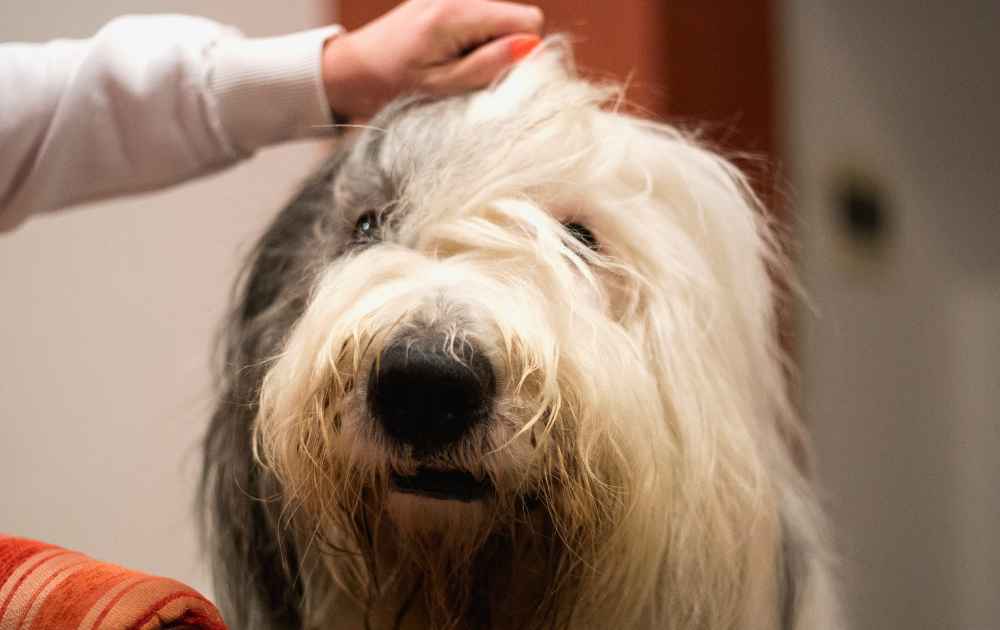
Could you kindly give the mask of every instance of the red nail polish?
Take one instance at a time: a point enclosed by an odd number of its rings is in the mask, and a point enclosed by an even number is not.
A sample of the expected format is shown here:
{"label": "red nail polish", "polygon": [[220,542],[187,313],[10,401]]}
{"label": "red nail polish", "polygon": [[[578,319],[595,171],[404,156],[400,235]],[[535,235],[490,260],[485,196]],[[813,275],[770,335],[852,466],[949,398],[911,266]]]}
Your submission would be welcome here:
{"label": "red nail polish", "polygon": [[541,38],[536,35],[522,35],[513,39],[510,44],[510,53],[512,61],[519,61],[528,55],[540,42]]}

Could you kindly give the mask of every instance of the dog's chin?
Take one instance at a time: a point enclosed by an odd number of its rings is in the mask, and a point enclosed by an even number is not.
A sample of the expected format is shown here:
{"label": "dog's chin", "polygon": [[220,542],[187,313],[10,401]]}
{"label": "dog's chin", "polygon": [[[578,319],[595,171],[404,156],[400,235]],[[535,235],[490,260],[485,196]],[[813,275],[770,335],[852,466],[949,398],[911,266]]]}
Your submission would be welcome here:
{"label": "dog's chin", "polygon": [[493,494],[466,479],[446,475],[418,474],[411,476],[393,476],[392,483],[386,502],[390,518],[399,532],[419,536],[445,536],[455,544],[461,546],[459,541],[476,538],[480,530],[489,520],[494,508],[490,499]]}

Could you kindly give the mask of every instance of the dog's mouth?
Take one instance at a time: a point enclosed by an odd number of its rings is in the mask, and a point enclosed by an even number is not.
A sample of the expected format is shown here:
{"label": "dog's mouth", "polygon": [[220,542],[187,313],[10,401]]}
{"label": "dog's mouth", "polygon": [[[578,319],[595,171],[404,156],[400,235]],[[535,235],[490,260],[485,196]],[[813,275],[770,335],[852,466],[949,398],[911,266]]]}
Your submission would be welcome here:
{"label": "dog's mouth", "polygon": [[392,472],[391,479],[393,489],[401,493],[410,494],[442,500],[449,500],[465,502],[472,502],[486,498],[492,491],[492,486],[487,479],[480,480],[468,472],[456,470],[419,469],[416,474],[407,476]]}

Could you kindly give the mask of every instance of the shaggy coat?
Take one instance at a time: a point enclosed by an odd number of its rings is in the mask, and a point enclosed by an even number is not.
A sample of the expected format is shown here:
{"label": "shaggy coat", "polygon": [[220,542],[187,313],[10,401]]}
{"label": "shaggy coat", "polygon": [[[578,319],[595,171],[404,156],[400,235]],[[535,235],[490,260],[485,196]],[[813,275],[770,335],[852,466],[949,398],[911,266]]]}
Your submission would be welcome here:
{"label": "shaggy coat", "polygon": [[[787,446],[802,440],[786,392],[782,356],[776,344],[775,293],[768,269],[781,269],[772,234],[742,176],[733,166],[671,127],[616,112],[617,90],[577,79],[563,46],[551,41],[497,84],[475,94],[434,101],[415,97],[394,103],[321,167],[265,233],[250,257],[226,331],[220,395],[207,439],[203,490],[219,595],[230,626],[244,630],[381,628],[809,630],[839,628],[817,502]],[[490,377],[487,411],[446,445],[423,444],[424,428],[380,424],[371,399],[385,351],[402,346],[445,355]],[[460,499],[406,491],[406,482],[429,474],[462,475],[484,494]]]}

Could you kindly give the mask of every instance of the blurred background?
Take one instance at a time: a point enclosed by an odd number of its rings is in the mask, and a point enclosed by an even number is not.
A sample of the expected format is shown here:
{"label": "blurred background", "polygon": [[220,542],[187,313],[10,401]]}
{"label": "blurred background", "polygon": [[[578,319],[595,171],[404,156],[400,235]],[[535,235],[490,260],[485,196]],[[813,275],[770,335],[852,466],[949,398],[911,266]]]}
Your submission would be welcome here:
{"label": "blurred background", "polygon": [[[1000,276],[1000,80],[1000,2],[917,3],[900,0],[597,1],[544,1],[549,30],[572,33],[581,67],[592,76],[628,81],[635,107],[680,125],[692,126],[746,168],[797,244],[793,254],[807,298],[785,315],[784,336],[800,372],[795,392],[815,442],[818,481],[833,522],[851,627],[917,630],[996,628],[1000,613]],[[138,569],[173,576],[211,593],[194,530],[193,506],[200,440],[213,390],[209,368],[214,337],[241,257],[296,185],[329,148],[313,142],[270,149],[230,171],[171,190],[34,219],[0,240],[0,478],[7,479],[0,507],[0,531],[42,539]],[[78,2],[0,0],[0,41],[28,41],[88,36],[117,14],[141,12],[194,13],[229,23],[254,36],[279,34],[336,20],[354,28],[395,4],[387,0],[286,0],[282,2],[89,0]]]}

